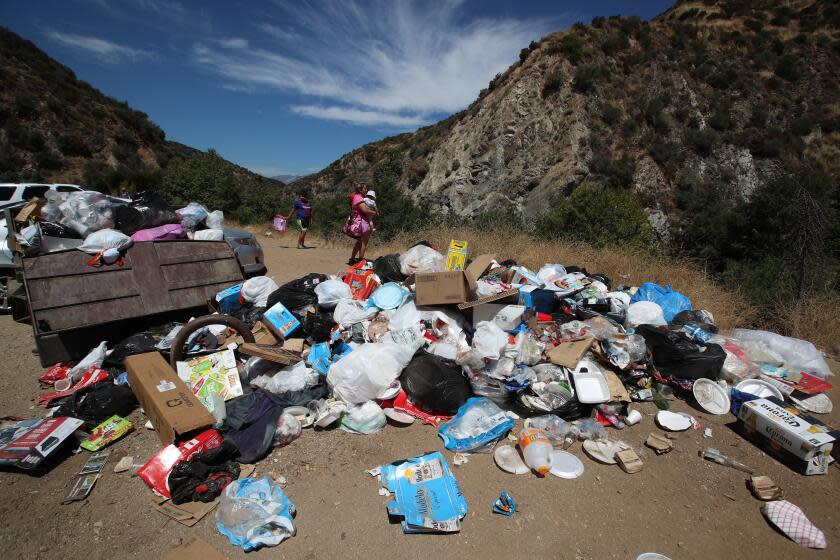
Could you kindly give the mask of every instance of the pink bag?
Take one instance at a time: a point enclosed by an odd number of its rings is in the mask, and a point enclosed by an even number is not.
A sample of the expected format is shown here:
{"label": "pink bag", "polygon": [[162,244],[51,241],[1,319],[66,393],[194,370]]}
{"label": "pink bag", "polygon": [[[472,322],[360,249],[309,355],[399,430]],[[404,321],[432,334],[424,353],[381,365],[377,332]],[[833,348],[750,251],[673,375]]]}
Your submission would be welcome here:
{"label": "pink bag", "polygon": [[279,214],[274,217],[273,221],[273,225],[274,229],[280,233],[284,233],[287,228],[287,221],[285,217]]}
{"label": "pink bag", "polygon": [[136,231],[130,238],[136,242],[171,240],[179,239],[185,237],[186,232],[181,224],[166,224],[155,227]]}
{"label": "pink bag", "polygon": [[359,214],[351,214],[346,221],[342,232],[353,238],[357,239],[370,230],[370,224]]}

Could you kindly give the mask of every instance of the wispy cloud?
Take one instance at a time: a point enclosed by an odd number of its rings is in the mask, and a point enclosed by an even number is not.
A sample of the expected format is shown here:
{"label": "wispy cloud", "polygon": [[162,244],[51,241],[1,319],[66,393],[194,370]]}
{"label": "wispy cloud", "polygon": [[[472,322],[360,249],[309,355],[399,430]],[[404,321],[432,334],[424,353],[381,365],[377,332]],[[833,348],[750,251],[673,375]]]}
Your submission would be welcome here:
{"label": "wispy cloud", "polygon": [[492,77],[515,60],[519,50],[548,31],[552,22],[503,18],[465,20],[460,1],[451,0],[440,3],[377,0],[367,3],[332,0],[315,5],[304,2],[278,4],[288,28],[265,23],[258,27],[278,40],[293,28],[301,39],[288,42],[282,50],[260,47],[258,42],[247,46],[210,40],[195,43],[192,54],[199,65],[232,81],[264,89],[274,89],[316,98],[292,108],[295,112],[316,118],[344,121],[355,124],[409,128],[463,108],[471,102]]}
{"label": "wispy cloud", "polygon": [[407,116],[385,112],[336,106],[321,107],[321,106],[304,105],[291,107],[292,111],[301,115],[322,119],[340,121],[363,125],[384,125],[398,127],[412,127],[424,124],[425,120],[421,115]]}
{"label": "wispy cloud", "polygon": [[180,17],[186,15],[187,11],[183,4],[179,2],[175,2],[164,0],[131,0],[131,2],[140,8],[158,13],[163,15]]}
{"label": "wispy cloud", "polygon": [[225,48],[232,49],[246,49],[249,47],[249,43],[247,39],[236,37],[230,37],[228,38],[224,38],[217,40],[218,44]]}
{"label": "wispy cloud", "polygon": [[154,58],[155,54],[150,51],[128,47],[97,37],[60,32],[55,30],[46,30],[46,36],[52,40],[69,48],[91,55],[104,62],[113,63],[128,61],[133,62]]}
{"label": "wispy cloud", "polygon": [[287,41],[300,39],[300,35],[292,30],[276,25],[268,23],[263,23],[256,26],[261,30],[277,40],[283,41]]}

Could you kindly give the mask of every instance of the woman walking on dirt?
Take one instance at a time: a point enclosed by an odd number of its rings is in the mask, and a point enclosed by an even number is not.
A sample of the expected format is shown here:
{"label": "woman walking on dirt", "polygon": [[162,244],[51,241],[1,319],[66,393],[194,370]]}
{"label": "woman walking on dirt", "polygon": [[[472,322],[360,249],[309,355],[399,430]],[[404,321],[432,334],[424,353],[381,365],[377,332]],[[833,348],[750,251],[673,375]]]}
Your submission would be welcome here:
{"label": "woman walking on dirt", "polygon": [[292,214],[294,213],[295,222],[299,230],[298,245],[297,249],[305,249],[310,248],[305,245],[305,238],[312,219],[312,208],[305,193],[301,192],[294,203],[293,208],[289,213],[289,218],[292,218]]}
{"label": "woman walking on dirt", "polygon": [[351,256],[347,264],[352,265],[365,258],[366,249],[373,231],[372,222],[378,215],[378,211],[368,205],[364,201],[364,197],[368,190],[367,186],[362,183],[357,183],[349,197],[350,201],[351,212],[344,227],[344,233],[356,240]]}

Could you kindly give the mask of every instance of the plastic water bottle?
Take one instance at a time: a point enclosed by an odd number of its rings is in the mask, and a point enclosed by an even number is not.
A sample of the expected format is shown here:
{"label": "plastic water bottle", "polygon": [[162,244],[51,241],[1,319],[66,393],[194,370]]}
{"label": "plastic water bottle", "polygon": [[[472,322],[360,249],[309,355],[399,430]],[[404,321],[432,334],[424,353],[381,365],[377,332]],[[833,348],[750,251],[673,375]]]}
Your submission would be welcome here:
{"label": "plastic water bottle", "polygon": [[523,455],[526,465],[541,476],[545,476],[549,471],[553,452],[553,447],[547,435],[544,431],[532,428],[521,430],[519,436],[519,445]]}
{"label": "plastic water bottle", "polygon": [[695,324],[686,324],[682,326],[681,330],[696,342],[701,343],[707,343],[712,335],[708,332]]}

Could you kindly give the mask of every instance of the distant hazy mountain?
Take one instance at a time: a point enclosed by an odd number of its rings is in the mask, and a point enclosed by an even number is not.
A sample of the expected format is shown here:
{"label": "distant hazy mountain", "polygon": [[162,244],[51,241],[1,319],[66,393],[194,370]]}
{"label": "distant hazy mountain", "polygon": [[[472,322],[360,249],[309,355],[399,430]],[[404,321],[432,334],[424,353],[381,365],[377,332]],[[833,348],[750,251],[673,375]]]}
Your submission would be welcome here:
{"label": "distant hazy mountain", "polygon": [[278,175],[270,177],[270,178],[281,182],[288,185],[294,183],[305,176],[299,175],[295,175],[285,174],[283,175]]}

